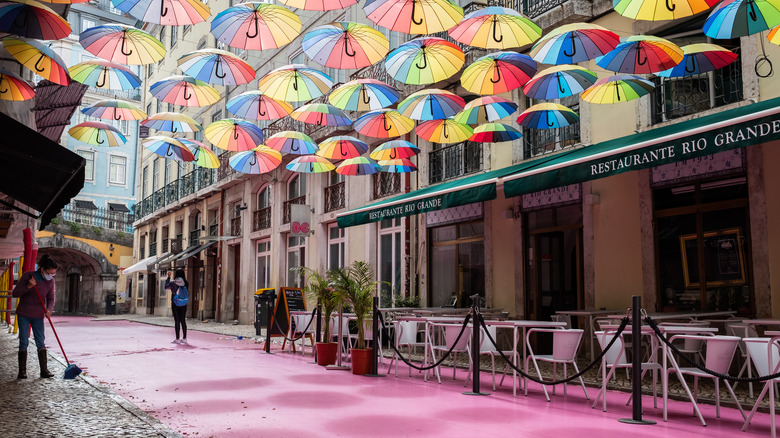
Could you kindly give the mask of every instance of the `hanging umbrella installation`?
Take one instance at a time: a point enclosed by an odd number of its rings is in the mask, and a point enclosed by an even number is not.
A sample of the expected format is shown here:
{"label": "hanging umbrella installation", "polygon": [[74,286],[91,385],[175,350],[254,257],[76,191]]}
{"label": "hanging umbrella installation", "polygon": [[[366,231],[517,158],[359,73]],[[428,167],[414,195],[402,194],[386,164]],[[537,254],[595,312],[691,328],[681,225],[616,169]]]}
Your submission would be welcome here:
{"label": "hanging umbrella installation", "polygon": [[279,166],[282,160],[282,156],[279,152],[264,145],[261,145],[254,149],[234,154],[229,161],[229,165],[238,172],[250,174],[260,174],[269,172]]}
{"label": "hanging umbrella installation", "polygon": [[21,77],[15,74],[0,68],[0,100],[13,101],[22,101],[32,99],[35,95],[34,89]]}
{"label": "hanging umbrella installation", "polygon": [[381,138],[394,138],[405,134],[411,131],[414,127],[414,121],[391,109],[384,109],[366,113],[357,119],[354,124],[354,127],[357,132],[368,137]]}
{"label": "hanging umbrella installation", "polygon": [[147,119],[142,122],[143,126],[160,131],[164,131],[174,133],[186,133],[202,131],[203,127],[190,117],[184,114],[169,112],[164,112],[149,116]]}
{"label": "hanging umbrella installation", "polygon": [[780,25],[778,25],[770,30],[768,34],[767,33],[767,38],[771,43],[775,44],[780,45]]}
{"label": "hanging umbrella installation", "polygon": [[595,84],[584,91],[581,97],[585,101],[598,104],[611,104],[633,100],[649,93],[654,87],[653,83],[638,76],[630,75],[616,75],[598,80]]}
{"label": "hanging umbrella installation", "polygon": [[698,14],[707,10],[716,4],[719,0],[613,0],[614,9],[618,14],[631,19],[653,21],[674,20]]}
{"label": "hanging umbrella installation", "polygon": [[81,109],[82,113],[92,117],[110,120],[141,120],[147,117],[146,113],[136,106],[127,102],[118,100],[102,100],[87,108]]}
{"label": "hanging umbrella installation", "polygon": [[232,47],[248,50],[260,50],[277,49],[289,43],[300,34],[302,27],[301,19],[293,12],[285,8],[274,4],[259,2],[245,2],[226,9],[218,14],[211,23],[211,33],[220,41]]}
{"label": "hanging umbrella installation", "polygon": [[346,83],[338,87],[331,92],[328,97],[328,101],[334,106],[340,109],[348,111],[368,111],[381,109],[389,106],[398,101],[399,97],[399,92],[389,85],[381,81],[373,79],[358,79]]}
{"label": "hanging umbrella installation", "polygon": [[599,66],[607,70],[620,73],[635,74],[652,74],[671,68],[679,64],[683,58],[683,51],[675,44],[665,39],[649,35],[637,35],[628,37],[613,50],[595,61]]}
{"label": "hanging umbrella installation", "polygon": [[509,99],[497,96],[483,96],[468,102],[463,110],[454,117],[455,122],[471,125],[497,121],[509,116],[517,111],[518,106]]}
{"label": "hanging umbrella installation", "polygon": [[327,11],[347,8],[348,7],[357,3],[357,0],[279,0],[279,2],[293,9],[300,9],[312,11]]}
{"label": "hanging umbrella installation", "polygon": [[66,38],[71,32],[71,27],[65,19],[47,6],[34,0],[7,0],[0,3],[0,32],[6,33],[23,37],[42,40],[57,40]]}
{"label": "hanging umbrella installation", "polygon": [[451,118],[464,108],[465,102],[463,98],[455,94],[445,90],[435,89],[421,90],[409,96],[398,105],[398,112],[402,115],[411,119],[423,121]]}
{"label": "hanging umbrella installation", "polygon": [[171,159],[175,161],[188,162],[195,161],[195,155],[184,144],[177,140],[166,136],[153,136],[143,141],[143,145],[146,149],[151,151],[159,156],[167,159]]}
{"label": "hanging umbrella installation", "polygon": [[347,136],[335,136],[327,139],[319,144],[319,151],[315,154],[321,157],[333,160],[341,160],[358,157],[368,151],[368,145],[355,137]]}
{"label": "hanging umbrella installation", "polygon": [[389,75],[399,81],[407,84],[422,85],[430,84],[444,80],[452,76],[461,70],[465,60],[465,56],[462,50],[456,45],[443,39],[435,37],[420,37],[404,43],[390,53],[385,61],[385,68]]}
{"label": "hanging umbrella installation", "polygon": [[202,49],[186,54],[178,59],[178,65],[184,73],[186,75],[205,82],[223,85],[238,85],[247,83],[255,78],[255,72],[253,68],[239,57],[227,51],[216,49]]}
{"label": "hanging umbrella installation", "polygon": [[773,0],[724,0],[710,13],[703,27],[705,35],[715,39],[733,39],[755,34],[772,28],[780,24],[780,3]]}
{"label": "hanging umbrella installation", "polygon": [[293,111],[293,106],[289,103],[271,98],[265,95],[260,90],[250,90],[239,95],[231,99],[226,105],[227,110],[236,116],[241,118],[257,120],[274,120],[279,119],[288,115]]}
{"label": "hanging umbrella installation", "polygon": [[532,106],[523,111],[519,116],[517,120],[518,124],[526,127],[540,129],[553,129],[568,126],[579,121],[579,116],[569,108],[559,104],[553,103],[540,103]]}
{"label": "hanging umbrella installation", "polygon": [[368,19],[381,26],[394,31],[410,34],[430,34],[448,30],[460,22],[464,16],[462,8],[447,0],[368,0],[362,5]]}
{"label": "hanging umbrella installation", "polygon": [[514,52],[497,52],[480,58],[464,69],[461,79],[462,86],[468,91],[482,95],[490,95],[504,93],[521,87],[531,79],[537,72],[536,62],[528,56]]}
{"label": "hanging umbrella installation", "polygon": [[82,32],[79,36],[79,42],[87,51],[103,59],[127,65],[144,65],[160,61],[164,58],[166,50],[163,44],[149,33],[131,26],[120,24],[109,24],[90,28]]}
{"label": "hanging umbrella installation", "polygon": [[368,26],[358,23],[341,21],[320,26],[305,34],[302,43],[303,52],[315,62],[328,67],[340,69],[358,69],[372,65],[380,61],[387,55],[389,48],[389,41],[382,33]]}
{"label": "hanging umbrella installation", "polygon": [[602,56],[616,48],[620,42],[619,35],[601,26],[589,23],[573,23],[561,26],[551,31],[535,43],[530,52],[532,58],[541,64],[551,64],[555,65],[574,64],[590,60]]}
{"label": "hanging umbrella installation", "polygon": [[76,64],[69,68],[70,78],[85,85],[103,89],[114,90],[131,90],[140,87],[142,82],[140,78],[127,67],[123,65],[102,59],[93,59]]}
{"label": "hanging umbrella installation", "polygon": [[509,125],[500,123],[486,123],[475,128],[473,134],[469,139],[470,141],[477,142],[499,143],[516,140],[522,137],[522,133],[516,129]]}
{"label": "hanging umbrella installation", "polygon": [[328,160],[322,157],[314,155],[307,155],[305,156],[297,157],[287,164],[286,168],[292,171],[302,173],[321,173],[328,172],[335,169],[335,166]]}
{"label": "hanging umbrella installation", "polygon": [[150,93],[155,97],[165,102],[177,105],[191,107],[198,107],[211,105],[217,102],[220,98],[219,92],[208,84],[188,76],[183,76],[179,75],[169,77],[157,82],[150,87]]}
{"label": "hanging umbrella installation", "polygon": [[91,145],[116,147],[126,143],[126,139],[116,127],[103,122],[92,121],[88,121],[77,124],[68,130],[69,135],[75,139]]}
{"label": "hanging umbrella installation", "polygon": [[305,104],[293,111],[289,116],[293,119],[304,123],[322,126],[350,126],[352,122],[341,110],[329,104],[319,103]]}
{"label": "hanging umbrella installation", "polygon": [[343,175],[354,176],[362,176],[376,173],[380,170],[378,164],[372,159],[364,157],[356,157],[354,158],[346,159],[336,168],[336,172]]}
{"label": "hanging umbrella installation", "polygon": [[452,119],[442,119],[440,120],[432,120],[421,123],[417,126],[416,131],[418,136],[430,142],[442,144],[448,144],[466,141],[472,135],[474,130],[469,125],[456,122]]}
{"label": "hanging umbrella installation", "polygon": [[205,4],[197,0],[111,0],[115,8],[127,13],[137,19],[149,23],[172,26],[192,25],[198,23],[203,22],[211,15],[210,8]]}
{"label": "hanging umbrella installation", "polygon": [[181,143],[193,154],[195,158],[194,162],[197,166],[207,168],[218,168],[220,165],[219,159],[215,153],[207,148],[204,144],[198,141],[186,138],[175,138]]}
{"label": "hanging umbrella installation", "polygon": [[48,46],[38,41],[32,40],[24,40],[10,37],[6,37],[2,41],[4,47],[19,63],[43,78],[60,85],[67,85],[71,82],[67,67],[63,60]]}
{"label": "hanging umbrella installation", "polygon": [[302,64],[292,64],[275,69],[260,79],[257,85],[260,91],[272,98],[288,102],[304,102],[322,96],[328,92],[333,85],[332,79],[326,74],[318,70],[310,68]]}
{"label": "hanging umbrella installation", "polygon": [[244,120],[230,118],[220,120],[212,123],[206,127],[204,134],[207,140],[217,147],[229,151],[246,151],[251,150],[263,143],[263,134],[261,129],[255,125]]}
{"label": "hanging umbrella installation", "polygon": [[308,155],[313,154],[319,150],[317,143],[310,137],[303,133],[295,131],[282,131],[268,137],[266,141],[267,146],[278,151],[283,154]]}
{"label": "hanging umbrella installation", "polygon": [[597,75],[593,72],[583,67],[572,65],[562,65],[548,68],[538,73],[527,83],[523,87],[523,93],[527,96],[533,99],[557,99],[578,94],[595,83],[598,79]]}
{"label": "hanging umbrella installation", "polygon": [[375,150],[371,152],[370,157],[375,160],[384,160],[407,159],[420,153],[420,149],[410,142],[403,140],[392,140],[379,145]]}
{"label": "hanging umbrella installation", "polygon": [[407,173],[417,171],[417,167],[411,160],[407,159],[393,159],[391,160],[381,160],[377,162],[380,168],[380,171],[390,173]]}
{"label": "hanging umbrella installation", "polygon": [[449,34],[455,41],[475,47],[501,50],[524,46],[532,43],[540,38],[542,33],[541,29],[537,24],[513,9],[496,6],[489,6],[469,13],[461,22],[449,30]]}
{"label": "hanging umbrella installation", "polygon": [[714,44],[702,43],[683,46],[684,59],[676,66],[672,68],[658,73],[657,75],[664,77],[681,77],[697,75],[719,69],[728,65],[736,60],[738,55],[730,50]]}

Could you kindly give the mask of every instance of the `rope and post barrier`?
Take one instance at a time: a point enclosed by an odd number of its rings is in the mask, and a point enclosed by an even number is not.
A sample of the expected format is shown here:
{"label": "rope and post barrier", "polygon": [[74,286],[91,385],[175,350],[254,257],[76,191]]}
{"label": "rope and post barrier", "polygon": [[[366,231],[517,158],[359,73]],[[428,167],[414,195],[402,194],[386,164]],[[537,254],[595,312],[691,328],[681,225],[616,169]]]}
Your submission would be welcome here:
{"label": "rope and post barrier", "polygon": [[479,359],[480,355],[480,344],[479,340],[480,336],[480,326],[484,323],[479,309],[482,298],[477,294],[471,296],[472,302],[471,312],[473,323],[471,343],[472,391],[462,393],[465,395],[491,395],[488,393],[484,393],[480,392],[480,363]]}
{"label": "rope and post barrier", "polygon": [[656,422],[651,420],[643,420],[642,415],[642,402],[641,381],[642,373],[641,358],[642,352],[640,347],[641,343],[641,325],[642,321],[641,314],[641,297],[636,295],[632,297],[632,341],[633,345],[632,352],[632,386],[633,408],[633,416],[629,419],[619,419],[618,421],[624,423],[646,425],[656,424]]}
{"label": "rope and post barrier", "polygon": [[271,320],[274,319],[273,304],[277,298],[276,291],[272,290],[270,295],[270,299],[266,300],[267,312],[267,319],[266,336],[265,347],[264,349],[266,354],[272,354],[270,348],[270,341],[272,326]]}
{"label": "rope and post barrier", "polygon": [[380,339],[379,334],[379,321],[381,314],[379,310],[379,298],[374,295],[373,300],[372,337],[373,335],[371,358],[372,370],[370,374],[366,374],[367,377],[385,377],[385,374],[379,374],[378,363],[378,351],[379,349],[378,344]]}

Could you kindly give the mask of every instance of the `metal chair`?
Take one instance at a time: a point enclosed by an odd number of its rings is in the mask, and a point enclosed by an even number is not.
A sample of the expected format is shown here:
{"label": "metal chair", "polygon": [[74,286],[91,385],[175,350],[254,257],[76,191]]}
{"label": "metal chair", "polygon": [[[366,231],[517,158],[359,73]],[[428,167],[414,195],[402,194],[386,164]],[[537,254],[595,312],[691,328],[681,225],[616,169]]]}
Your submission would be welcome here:
{"label": "metal chair", "polygon": [[[310,340],[312,347],[314,344],[315,329],[313,319],[311,314],[293,314],[291,317],[292,323],[289,330],[289,337],[293,339],[300,336],[301,346],[301,354],[305,356],[306,338]],[[295,342],[290,342],[291,349],[295,353]]]}
{"label": "metal chair", "polygon": [[[457,362],[457,353],[466,353],[469,358],[469,371],[472,365],[471,361],[470,348],[471,334],[473,326],[470,324],[463,330],[463,334],[458,341],[458,336],[461,332],[462,324],[438,323],[429,323],[426,332],[426,340],[431,356],[432,363],[437,363],[436,352],[446,352],[452,349],[453,361],[453,380],[456,376]],[[440,337],[443,343],[434,343],[435,335],[433,330],[442,330],[443,332]],[[438,382],[441,383],[440,365],[435,368]]]}
{"label": "metal chair", "polygon": [[[754,326],[750,324],[743,324],[741,318],[735,318],[734,320],[730,320],[725,323],[726,333],[731,336],[735,336],[741,338],[758,338],[759,336]],[[751,365],[751,361],[744,341],[740,340],[738,345],[741,359],[743,363],[737,376],[741,378],[746,371],[748,378],[753,377],[753,370],[754,366]],[[753,398],[753,382],[748,383],[749,393],[749,397]],[[735,390],[740,382],[735,382],[733,387]]]}
{"label": "metal chair", "polygon": [[[774,337],[770,338],[744,338],[745,345],[759,375],[766,376],[777,373],[780,369],[780,337]],[[743,426],[742,431],[746,431],[752,418],[762,401],[768,390],[769,394],[769,407],[770,415],[771,438],[776,438],[777,434],[776,428],[775,407],[775,384],[780,383],[780,378],[775,378],[766,382]]]}
{"label": "metal chair", "polygon": [[[409,359],[411,359],[411,354],[419,347],[425,349],[426,343],[424,341],[418,341],[418,336],[421,332],[419,329],[419,324],[425,324],[424,320],[414,320],[394,321],[393,323],[396,349],[400,352],[402,347],[406,346],[408,351]],[[398,354],[394,350],[393,356],[388,365],[388,374],[393,364],[395,362],[395,375],[397,378],[398,366]],[[411,378],[411,367],[409,367],[409,375]],[[424,329],[422,332],[424,340]]]}
{"label": "metal chair", "polygon": [[[528,361],[532,360],[537,373],[540,379],[543,379],[537,361],[544,361],[553,363],[553,379],[557,379],[557,364],[563,364],[564,373],[564,380],[567,376],[567,364],[571,364],[574,368],[575,372],[580,373],[576,362],[576,358],[579,347],[584,331],[581,329],[549,329],[533,328],[527,331],[526,340],[528,355],[526,359],[526,370],[528,367]],[[548,355],[543,355],[535,354],[531,345],[530,338],[533,333],[550,333],[553,335],[552,350],[552,354]],[[582,377],[580,375],[579,379],[586,398],[590,399],[584,384]],[[548,403],[550,398],[545,384],[543,390]],[[564,394],[567,394],[567,386],[564,382]],[[525,385],[525,394],[527,395],[529,385]],[[553,388],[553,394],[555,394],[555,385]]]}

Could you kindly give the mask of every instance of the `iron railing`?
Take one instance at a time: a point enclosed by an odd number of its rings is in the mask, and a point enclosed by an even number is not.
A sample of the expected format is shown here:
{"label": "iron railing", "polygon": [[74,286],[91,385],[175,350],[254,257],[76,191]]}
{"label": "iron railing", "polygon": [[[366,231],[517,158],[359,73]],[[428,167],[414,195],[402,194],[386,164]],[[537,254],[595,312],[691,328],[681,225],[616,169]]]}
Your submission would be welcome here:
{"label": "iron railing", "polygon": [[90,209],[78,208],[73,204],[67,204],[62,208],[61,215],[63,220],[92,226],[120,231],[129,233],[133,233],[133,227],[134,217],[133,213],[113,211],[103,208]]}
{"label": "iron railing", "polygon": [[157,242],[151,242],[149,245],[149,256],[152,257],[157,255]]}
{"label": "iron railing", "polygon": [[139,89],[127,90],[111,90],[93,87],[92,87],[89,92],[115,98],[113,99],[140,101],[141,99],[141,94]]}
{"label": "iron railing", "polygon": [[283,224],[290,223],[290,210],[291,210],[290,206],[296,204],[302,205],[306,203],[306,195],[291,199],[288,201],[284,202],[283,207]]}
{"label": "iron railing", "polygon": [[218,236],[219,230],[219,225],[217,224],[212,224],[210,225],[209,226],[209,236]]}
{"label": "iron railing", "polygon": [[568,126],[554,129],[533,129],[525,128],[523,134],[523,144],[524,156],[526,159],[570,148],[579,143],[580,143],[580,123],[577,122]]}
{"label": "iron railing", "polygon": [[241,223],[241,216],[231,218],[230,223],[230,235],[233,236],[239,236],[242,234]]}
{"label": "iron railing", "polygon": [[260,209],[253,212],[253,220],[252,231],[257,231],[270,228],[271,226],[271,207],[266,207],[261,209]]}
{"label": "iron railing", "polygon": [[395,173],[380,172],[375,174],[374,173],[373,184],[373,198],[376,199],[395,194],[401,193],[401,174]]}
{"label": "iron railing", "polygon": [[163,254],[168,252],[169,250],[169,243],[170,239],[166,237],[166,238],[163,239],[162,244],[162,252]]}
{"label": "iron railing", "polygon": [[202,230],[196,229],[195,230],[191,230],[189,234],[189,245],[193,246],[197,244],[199,240],[200,236],[200,231]]}
{"label": "iron railing", "polygon": [[141,218],[158,210],[167,207],[169,204],[209,186],[216,182],[216,173],[214,169],[198,168],[190,172],[169,183],[138,203],[133,207],[135,218]]}
{"label": "iron railing", "polygon": [[344,208],[345,206],[345,183],[343,181],[324,188],[325,205],[324,209],[326,213]]}
{"label": "iron railing", "polygon": [[481,171],[483,168],[483,154],[481,144],[467,141],[444,147],[433,151],[429,153],[429,184],[433,184],[465,175]]}
{"label": "iron railing", "polygon": [[227,152],[222,152],[218,157],[220,165],[218,169],[218,177],[217,177],[219,181],[223,180],[236,173],[236,170],[232,168],[229,164],[229,160],[231,155]]}

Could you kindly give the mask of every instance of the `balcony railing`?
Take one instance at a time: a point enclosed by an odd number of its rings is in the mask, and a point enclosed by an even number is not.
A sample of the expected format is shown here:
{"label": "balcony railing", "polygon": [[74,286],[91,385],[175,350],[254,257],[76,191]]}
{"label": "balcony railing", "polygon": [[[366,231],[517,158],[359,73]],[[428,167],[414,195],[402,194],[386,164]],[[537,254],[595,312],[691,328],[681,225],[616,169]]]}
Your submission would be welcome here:
{"label": "balcony railing", "polygon": [[530,158],[551,153],[570,148],[579,143],[580,143],[580,122],[560,128],[552,129],[524,129],[523,138],[524,158]]}
{"label": "balcony railing", "polygon": [[340,182],[327,187],[324,189],[325,205],[325,213],[341,209],[345,207],[345,182]]}
{"label": "balcony railing", "polygon": [[93,93],[112,97],[115,99],[125,100],[140,101],[141,99],[141,94],[139,89],[127,90],[110,90],[99,88],[92,87],[89,92]]}
{"label": "balcony railing", "polygon": [[169,238],[164,238],[162,242],[162,253],[166,253],[169,252]]}
{"label": "balcony railing", "polygon": [[241,216],[233,218],[231,218],[230,223],[231,231],[230,235],[233,236],[239,236],[242,234],[241,225]]}
{"label": "balcony railing", "polygon": [[184,197],[192,194],[215,183],[216,181],[216,172],[212,169],[202,168],[198,168],[170,182],[160,189],[134,206],[135,218],[141,218],[158,210],[166,207],[170,204]]}
{"label": "balcony railing", "polygon": [[395,194],[401,193],[401,174],[395,173],[381,172],[374,174],[373,183],[374,181],[373,194],[374,194],[373,198],[376,199]]}
{"label": "balcony railing", "polygon": [[66,204],[61,212],[62,220],[103,228],[111,229],[128,233],[132,233],[134,218],[133,213],[113,211],[104,208],[90,209],[76,208],[74,204]]}
{"label": "balcony railing", "polygon": [[232,168],[229,164],[229,160],[231,156],[228,152],[224,152],[218,156],[219,161],[221,166],[218,169],[218,180],[223,180],[236,173],[235,169]]}
{"label": "balcony railing", "polygon": [[295,198],[288,201],[284,202],[283,207],[283,224],[290,223],[290,205],[298,204],[302,205],[306,203],[306,195]]}
{"label": "balcony railing", "polygon": [[430,170],[429,175],[429,183],[433,184],[450,179],[477,172],[483,170],[483,156],[481,143],[463,142],[435,150],[429,153]]}
{"label": "balcony railing", "polygon": [[271,207],[266,207],[259,210],[253,211],[253,222],[252,231],[257,231],[270,228],[271,226]]}
{"label": "balcony railing", "polygon": [[152,242],[149,246],[149,256],[152,257],[157,255],[157,244],[156,242]]}

